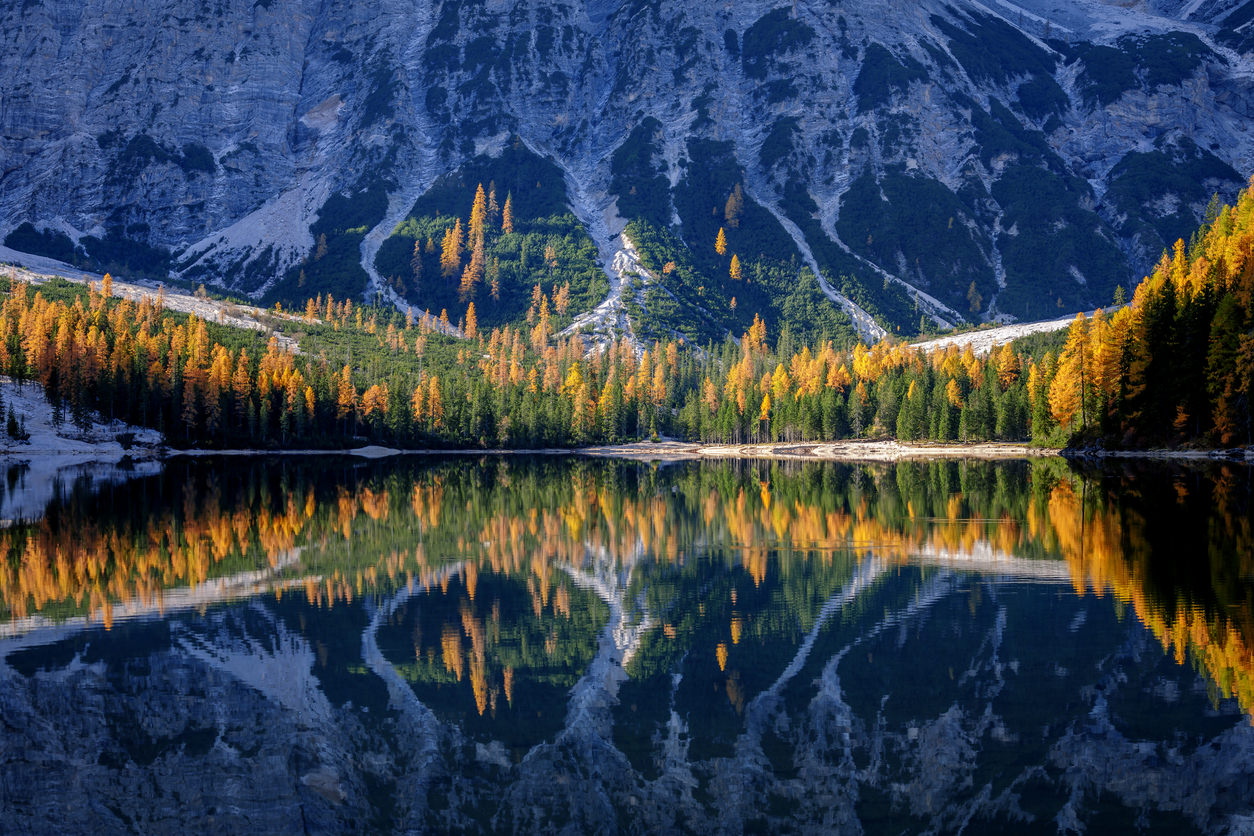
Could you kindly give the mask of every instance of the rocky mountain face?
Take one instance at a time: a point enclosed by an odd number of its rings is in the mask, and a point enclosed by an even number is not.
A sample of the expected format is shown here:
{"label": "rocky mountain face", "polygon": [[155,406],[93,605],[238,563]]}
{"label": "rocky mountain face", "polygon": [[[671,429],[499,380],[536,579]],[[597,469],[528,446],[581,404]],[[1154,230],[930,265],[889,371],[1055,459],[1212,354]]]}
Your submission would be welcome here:
{"label": "rocky mountain face", "polygon": [[[1037,319],[1108,303],[1116,286],[1135,282],[1173,241],[1190,234],[1214,193],[1230,198],[1253,170],[1254,1],[1178,0],[1114,4],[1087,0],[903,0],[695,3],[670,0],[381,0],[343,5],[313,0],[163,0],[159,3],[29,0],[0,9],[6,58],[0,65],[0,227],[8,247],[105,269],[210,283],[266,300],[301,298],[319,252],[332,254],[317,285],[343,294],[394,292],[376,258],[423,193],[479,156],[519,148],[555,163],[566,200],[609,275],[611,302],[624,294],[628,221],[647,224],[680,261],[687,254],[702,291],[730,281],[711,253],[729,195],[740,186],[751,219],[734,245],[747,256],[787,264],[848,314],[872,313],[861,331],[991,318]],[[699,307],[647,266],[638,273],[699,314]],[[621,322],[609,304],[589,328]],[[403,301],[424,305],[420,287]]]}

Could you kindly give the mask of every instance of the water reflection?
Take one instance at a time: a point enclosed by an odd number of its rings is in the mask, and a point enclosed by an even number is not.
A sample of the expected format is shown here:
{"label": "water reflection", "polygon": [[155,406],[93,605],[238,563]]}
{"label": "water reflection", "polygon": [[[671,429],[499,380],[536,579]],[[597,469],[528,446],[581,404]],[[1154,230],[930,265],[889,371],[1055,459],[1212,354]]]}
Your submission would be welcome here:
{"label": "water reflection", "polygon": [[801,827],[837,832],[1167,827],[1228,830],[1253,820],[1247,776],[1254,773],[1254,679],[1249,471],[1231,467],[1105,471],[1081,477],[1059,462],[868,465],[734,463],[678,465],[489,458],[481,460],[171,462],[163,473],[114,484],[81,482],[53,500],[40,518],[0,531],[0,704],[6,724],[2,808],[7,818],[34,832],[103,827],[283,831],[306,825],[326,831],[561,830],[736,832]]}

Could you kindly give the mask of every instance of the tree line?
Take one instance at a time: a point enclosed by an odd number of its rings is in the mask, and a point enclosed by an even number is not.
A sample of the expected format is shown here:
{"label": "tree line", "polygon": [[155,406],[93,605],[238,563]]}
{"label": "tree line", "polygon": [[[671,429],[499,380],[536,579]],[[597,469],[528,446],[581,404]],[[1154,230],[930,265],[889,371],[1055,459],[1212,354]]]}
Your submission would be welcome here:
{"label": "tree line", "polygon": [[640,345],[624,339],[591,352],[581,335],[558,332],[559,315],[569,303],[567,286],[533,287],[524,320],[492,329],[479,328],[470,301],[455,337],[428,318],[319,296],[306,304],[298,348],[165,310],[159,298],[135,302],[113,298],[108,285],[47,295],[15,284],[0,306],[0,366],[16,379],[39,381],[60,416],[83,423],[90,411],[163,430],[176,445],[343,446],[369,441],[404,447],[501,447],[568,446],[666,436],[703,442],[791,442],[873,437],[963,442],[996,440],[1059,444],[1100,440],[1125,446],[1164,443],[1250,444],[1250,399],[1254,370],[1254,196],[1247,190],[1235,206],[1215,210],[1189,244],[1178,243],[1136,290],[1129,305],[1077,319],[1055,348],[1040,340],[1008,344],[984,356],[955,348],[931,353],[887,340],[876,345],[799,344],[786,330],[771,342],[761,317],[739,338],[697,347],[678,337]]}
{"label": "tree line", "polygon": [[1195,442],[1225,446],[1252,444],[1251,397],[1254,386],[1254,190],[1246,189],[1233,207],[1214,208],[1188,244],[1179,240],[1170,254],[1165,253],[1151,274],[1135,290],[1131,304],[1110,316],[1076,317],[1048,388],[1053,417],[1078,441],[1104,441],[1124,446]]}
{"label": "tree line", "polygon": [[0,306],[0,365],[17,380],[35,380],[44,387],[59,419],[85,423],[92,412],[163,430],[174,445],[344,445],[366,440],[403,446],[561,446],[667,436],[723,442],[786,441],[893,435],[906,439],[1027,439],[1036,429],[1043,439],[1052,425],[1044,405],[1044,377],[1036,363],[1007,346],[990,358],[954,350],[929,356],[907,345],[793,347],[786,335],[771,349],[759,318],[740,339],[696,349],[679,339],[654,343],[639,352],[626,339],[590,355],[580,335],[557,336],[549,295],[536,285],[525,325],[503,327],[458,340],[444,335],[429,322],[328,299],[312,300],[306,311],[306,324],[324,340],[348,338],[344,364],[330,362],[317,337],[306,337],[299,353],[272,337],[265,346],[224,344],[232,329],[166,311],[159,300],[119,300],[95,286],[57,299],[18,283]]}

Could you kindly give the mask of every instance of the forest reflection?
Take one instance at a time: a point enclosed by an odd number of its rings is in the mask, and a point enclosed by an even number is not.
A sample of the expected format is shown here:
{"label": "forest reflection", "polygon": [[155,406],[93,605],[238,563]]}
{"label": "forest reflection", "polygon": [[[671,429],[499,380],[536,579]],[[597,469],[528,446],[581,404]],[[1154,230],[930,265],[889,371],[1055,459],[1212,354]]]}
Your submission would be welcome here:
{"label": "forest reflection", "polygon": [[[1130,465],[1079,473],[1060,460],[875,464],[728,462],[662,466],[565,458],[415,458],[370,462],[329,456],[311,463],[288,459],[169,462],[162,474],[96,489],[72,484],[51,502],[41,518],[0,529],[0,631],[9,636],[73,617],[111,625],[117,612],[162,612],[177,591],[216,583],[226,601],[237,578],[259,579],[272,596],[302,596],[310,606],[327,607],[406,592],[425,603],[421,613],[397,612],[394,622],[406,625],[409,662],[397,666],[407,680],[468,689],[478,716],[512,703],[519,680],[567,688],[587,665],[608,612],[586,569],[593,559],[609,560],[628,576],[630,620],[649,636],[626,666],[633,675],[665,668],[667,659],[699,643],[730,671],[745,636],[810,630],[820,602],[849,581],[868,554],[887,567],[921,561],[977,570],[1068,578],[1077,593],[1108,597],[1146,626],[1169,653],[1205,673],[1215,700],[1235,696],[1247,714],[1254,705],[1254,551],[1250,469],[1232,465],[1181,467]],[[22,491],[20,473],[6,490]]]}

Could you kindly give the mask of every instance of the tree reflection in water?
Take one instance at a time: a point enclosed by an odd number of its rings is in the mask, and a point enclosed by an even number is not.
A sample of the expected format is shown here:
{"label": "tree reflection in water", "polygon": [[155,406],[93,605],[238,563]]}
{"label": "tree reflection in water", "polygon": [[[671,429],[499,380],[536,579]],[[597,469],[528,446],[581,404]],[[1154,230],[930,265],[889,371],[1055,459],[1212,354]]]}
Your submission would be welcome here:
{"label": "tree reflection in water", "polygon": [[[1178,468],[1130,466],[1078,474],[1061,462],[849,464],[729,462],[662,466],[623,461],[470,459],[171,462],[162,474],[115,485],[70,487],[36,519],[0,530],[0,638],[10,690],[66,652],[76,630],[100,644],[137,616],[165,617],[172,629],[166,651],[234,678],[324,724],[342,727],[345,706],[373,707],[391,740],[366,784],[393,800],[381,807],[369,791],[359,800],[393,825],[535,830],[561,825],[642,829],[738,830],[792,824],[957,829],[969,821],[1086,822],[1112,792],[1125,807],[1178,814],[1207,829],[1249,809],[1159,793],[1115,774],[1176,775],[1148,760],[1143,740],[1195,732],[1217,746],[1247,746],[1200,716],[1181,664],[1203,673],[1210,715],[1249,714],[1254,701],[1250,480],[1236,465]],[[1216,769],[1199,745],[1166,760],[1194,775]],[[1168,669],[1136,649],[1146,635],[1164,649]],[[286,669],[312,671],[279,689],[271,674]],[[323,770],[304,787],[330,782]],[[1146,629],[1128,633],[1127,614]]]}

